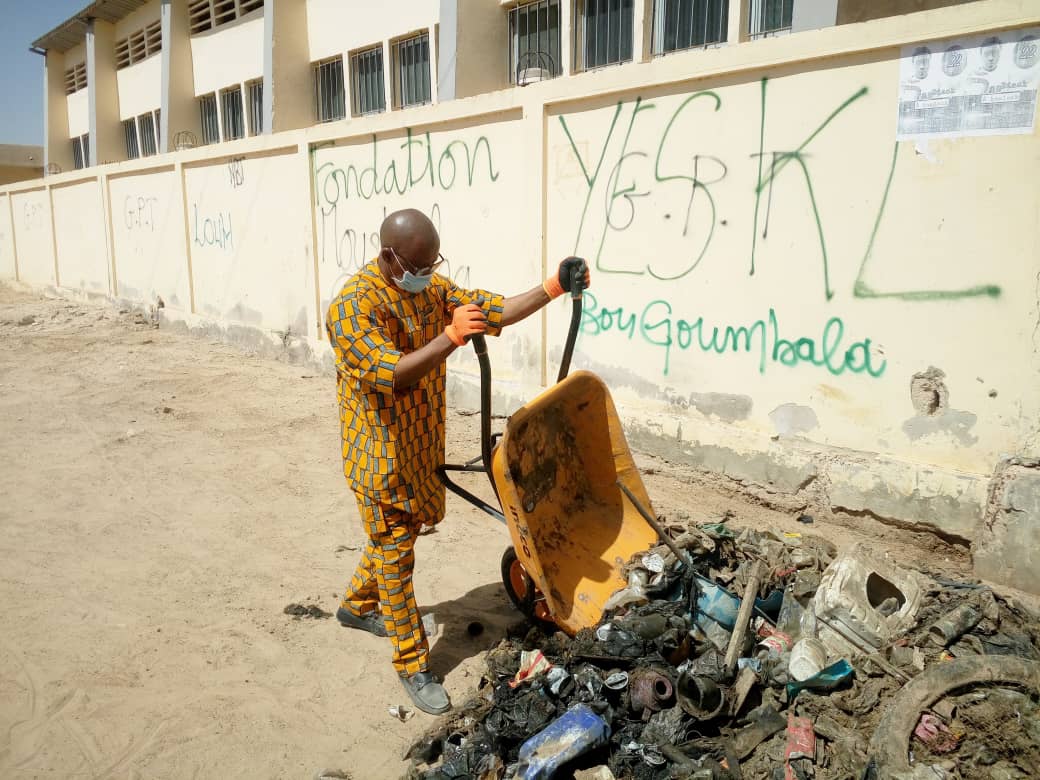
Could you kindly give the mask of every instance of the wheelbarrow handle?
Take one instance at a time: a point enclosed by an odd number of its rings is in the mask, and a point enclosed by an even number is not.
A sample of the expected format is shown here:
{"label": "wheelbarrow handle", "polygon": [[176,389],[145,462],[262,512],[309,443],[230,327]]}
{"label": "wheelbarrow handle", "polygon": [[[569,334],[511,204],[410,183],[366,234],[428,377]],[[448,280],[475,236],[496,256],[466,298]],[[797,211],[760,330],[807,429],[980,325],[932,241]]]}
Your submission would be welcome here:
{"label": "wheelbarrow handle", "polygon": [[563,381],[568,375],[574,347],[580,326],[583,306],[582,295],[585,285],[585,275],[589,269],[584,261],[580,264],[576,264],[571,270],[571,290],[572,308],[570,324],[557,378],[557,382]]}

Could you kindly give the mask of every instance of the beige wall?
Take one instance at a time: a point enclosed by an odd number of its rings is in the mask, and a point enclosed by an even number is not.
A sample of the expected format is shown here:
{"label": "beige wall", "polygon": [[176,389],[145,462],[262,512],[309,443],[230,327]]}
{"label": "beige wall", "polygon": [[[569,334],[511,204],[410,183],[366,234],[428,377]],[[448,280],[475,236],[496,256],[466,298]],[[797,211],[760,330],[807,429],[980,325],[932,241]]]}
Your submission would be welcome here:
{"label": "beige wall", "polygon": [[379,3],[379,13],[372,13],[370,0],[306,0],[306,8],[310,61],[316,61],[380,43],[385,40],[412,32],[431,28],[437,23],[439,15],[439,0],[385,0]]}
{"label": "beige wall", "polygon": [[162,99],[161,90],[162,74],[161,65],[162,59],[161,54],[156,54],[117,72],[120,120],[124,120],[160,108]]}
{"label": "beige wall", "polygon": [[[676,55],[465,99],[98,169],[108,186],[118,293],[146,304],[161,294],[174,318],[238,339],[247,331],[278,345],[302,336],[320,360],[329,360],[321,326],[324,307],[338,286],[377,249],[376,231],[385,213],[404,204],[425,210],[440,227],[448,274],[463,284],[511,293],[536,285],[568,253],[588,257],[594,273],[573,365],[593,369],[609,383],[633,445],[779,493],[825,498],[831,507],[914,523],[969,540],[979,533],[992,472],[1006,456],[1040,457],[1040,354],[1035,347],[1036,279],[1040,271],[1040,193],[1028,171],[1040,155],[1039,134],[895,143],[900,47],[930,40],[1040,24],[1040,9],[1025,0],[993,0],[949,9]],[[532,397],[556,373],[568,308],[563,300],[493,342],[496,401],[503,412]],[[40,285],[53,280],[47,193],[79,176],[48,178],[51,190],[13,190],[19,277]],[[474,404],[476,367],[468,350],[451,358],[451,393],[457,403]],[[930,415],[915,407],[914,376],[931,370],[945,405]],[[20,227],[24,208],[40,225]]]}
{"label": "beige wall", "polygon": [[12,194],[11,199],[14,233],[18,257],[18,278],[31,284],[44,286],[56,284],[49,189],[41,188]]}
{"label": "beige wall", "polygon": [[505,88],[510,85],[509,64],[508,9],[495,2],[484,0],[459,0],[457,8],[459,31],[456,47],[456,97],[465,97]]}
{"label": "beige wall", "polygon": [[[265,23],[272,27],[267,32],[271,36],[270,73],[265,72],[265,90],[271,90],[273,116],[272,127],[267,130],[277,132],[305,127],[314,123],[312,70],[309,58],[306,7],[301,5],[298,0],[269,0],[265,5]],[[265,104],[269,98],[265,94]]]}
{"label": "beige wall", "polygon": [[95,107],[96,139],[91,139],[92,144],[96,143],[96,155],[91,156],[91,164],[126,160],[125,139],[120,120],[118,87],[115,63],[115,28],[113,24],[99,20],[94,23],[95,35],[95,72],[90,74],[88,65],[88,80],[92,80],[87,89],[93,97]]}
{"label": "beige wall", "polygon": [[22,166],[4,166],[0,165],[0,184],[5,184],[20,181],[35,179],[41,177],[43,173],[43,166],[34,168]]}
{"label": "beige wall", "polygon": [[[86,44],[80,44],[65,53],[56,85],[52,84],[52,90],[56,87],[61,98],[66,104],[67,130],[66,138],[74,138],[89,132],[89,116],[88,93],[90,86],[66,96],[64,85],[64,73],[80,63],[86,64]],[[68,153],[68,168],[72,168],[72,156],[71,149]],[[54,57],[57,63],[57,57],[49,52],[48,57]]]}
{"label": "beige wall", "polygon": [[191,37],[191,46],[195,94],[200,95],[213,92],[263,76],[264,13],[261,9],[239,19],[205,33]]}
{"label": "beige wall", "polygon": [[183,131],[193,134],[200,144],[202,137],[200,114],[195,96],[194,75],[187,0],[172,0],[170,7],[169,26],[169,45],[164,48],[162,55],[163,66],[168,83],[167,96],[168,104],[162,114],[161,123],[169,129],[159,141],[169,152],[173,150],[177,134]]}
{"label": "beige wall", "polygon": [[837,24],[847,24],[935,9],[962,4],[966,2],[978,2],[982,0],[838,0],[837,13]]}
{"label": "beige wall", "polygon": [[62,286],[83,290],[87,292],[106,294],[110,293],[106,224],[99,182],[95,178],[87,181],[53,188],[51,194],[54,212],[54,233]]}
{"label": "beige wall", "polygon": [[11,219],[11,212],[10,195],[0,195],[0,278],[12,279],[17,277],[17,272],[13,226]]}
{"label": "beige wall", "polygon": [[112,238],[115,261],[115,292],[118,298],[153,303],[160,298],[166,307],[184,313],[191,313],[191,293],[185,243],[184,206],[180,186],[180,172],[171,167],[110,177],[108,183],[112,217]]}
{"label": "beige wall", "polygon": [[160,19],[160,0],[150,0],[145,4],[136,10],[129,13],[115,24],[115,39],[120,40],[137,32]]}

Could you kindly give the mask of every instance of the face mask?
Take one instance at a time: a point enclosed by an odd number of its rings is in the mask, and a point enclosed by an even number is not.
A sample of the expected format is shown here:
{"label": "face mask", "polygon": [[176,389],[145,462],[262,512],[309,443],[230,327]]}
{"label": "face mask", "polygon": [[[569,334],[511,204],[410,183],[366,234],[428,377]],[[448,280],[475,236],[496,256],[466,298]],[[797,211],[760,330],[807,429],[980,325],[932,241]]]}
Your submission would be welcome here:
{"label": "face mask", "polygon": [[392,277],[393,282],[404,291],[411,293],[418,293],[422,291],[430,284],[433,275],[432,270],[429,274],[421,275],[417,275],[405,269],[395,252],[391,249],[396,260],[403,273],[402,277]]}

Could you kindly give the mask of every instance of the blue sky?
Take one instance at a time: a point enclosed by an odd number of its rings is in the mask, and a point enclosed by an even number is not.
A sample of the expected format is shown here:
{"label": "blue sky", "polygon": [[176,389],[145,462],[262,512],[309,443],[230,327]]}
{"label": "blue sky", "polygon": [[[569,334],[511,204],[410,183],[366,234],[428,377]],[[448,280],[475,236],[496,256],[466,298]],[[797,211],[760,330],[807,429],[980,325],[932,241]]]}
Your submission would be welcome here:
{"label": "blue sky", "polygon": [[43,58],[28,51],[31,43],[89,4],[89,0],[0,0],[0,143],[43,145]]}

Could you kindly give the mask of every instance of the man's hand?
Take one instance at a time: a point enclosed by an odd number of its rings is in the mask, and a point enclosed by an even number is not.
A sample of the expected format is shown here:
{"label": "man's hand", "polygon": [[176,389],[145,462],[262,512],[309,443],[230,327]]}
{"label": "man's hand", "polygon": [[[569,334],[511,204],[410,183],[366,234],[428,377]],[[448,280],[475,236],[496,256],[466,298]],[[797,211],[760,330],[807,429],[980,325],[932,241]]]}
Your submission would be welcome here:
{"label": "man's hand", "polygon": [[545,281],[543,288],[551,300],[572,291],[573,282],[576,276],[585,278],[581,289],[587,289],[590,285],[590,272],[585,259],[574,256],[569,256],[561,262],[556,277]]}
{"label": "man's hand", "polygon": [[445,333],[456,346],[463,346],[469,337],[486,332],[487,326],[486,318],[481,308],[475,304],[465,304],[456,308],[453,313],[452,323],[445,328]]}

